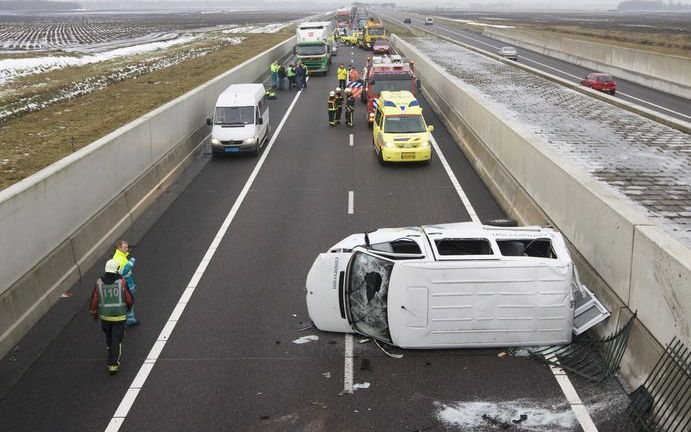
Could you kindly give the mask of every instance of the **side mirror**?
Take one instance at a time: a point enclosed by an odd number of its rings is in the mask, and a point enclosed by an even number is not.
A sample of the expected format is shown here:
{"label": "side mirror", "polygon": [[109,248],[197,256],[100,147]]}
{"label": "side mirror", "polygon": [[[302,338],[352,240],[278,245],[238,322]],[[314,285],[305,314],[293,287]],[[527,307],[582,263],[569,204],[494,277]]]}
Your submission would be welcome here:
{"label": "side mirror", "polygon": [[418,78],[416,81],[416,88],[419,89],[421,88],[421,82]]}
{"label": "side mirror", "polygon": [[293,47],[293,54],[296,55],[296,47]]}
{"label": "side mirror", "polygon": [[263,123],[263,119],[264,118],[260,117],[257,120],[257,124],[260,125],[264,124]]}
{"label": "side mirror", "polygon": [[210,126],[212,125],[212,120],[211,118],[207,118],[206,120],[206,124]]}
{"label": "side mirror", "polygon": [[435,131],[434,130],[434,126],[433,125],[429,125],[428,127],[428,131],[431,132]]}

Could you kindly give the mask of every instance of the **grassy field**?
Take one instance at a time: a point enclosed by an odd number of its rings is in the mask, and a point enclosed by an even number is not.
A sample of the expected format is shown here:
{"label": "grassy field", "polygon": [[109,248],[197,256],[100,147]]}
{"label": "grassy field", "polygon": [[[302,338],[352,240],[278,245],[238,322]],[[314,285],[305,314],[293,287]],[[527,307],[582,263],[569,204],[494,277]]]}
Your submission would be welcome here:
{"label": "grassy field", "polygon": [[[275,33],[237,34],[246,38],[241,44],[223,46],[202,56],[196,57],[170,67],[142,74],[135,79],[116,82],[101,90],[52,105],[42,110],[12,118],[0,123],[0,190],[5,188],[30,175],[163,104],[189,91],[263,51],[292,36],[295,32],[293,27]],[[20,98],[37,91],[46,93],[46,86],[58,88],[68,82],[96,76],[111,68],[113,64],[96,64],[78,68],[70,68],[24,78],[13,85],[13,91],[6,94],[5,98]],[[38,83],[48,83],[36,88]],[[127,59],[130,63],[137,59]]]}

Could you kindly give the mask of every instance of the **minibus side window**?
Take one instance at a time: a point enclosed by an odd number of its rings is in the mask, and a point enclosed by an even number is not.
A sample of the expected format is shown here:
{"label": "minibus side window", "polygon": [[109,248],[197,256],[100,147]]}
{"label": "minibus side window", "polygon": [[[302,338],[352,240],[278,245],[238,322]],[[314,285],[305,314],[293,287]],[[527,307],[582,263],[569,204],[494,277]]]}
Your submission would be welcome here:
{"label": "minibus side window", "polygon": [[485,239],[465,239],[445,238],[441,239],[435,240],[435,244],[439,255],[493,255],[493,253],[489,240]]}
{"label": "minibus side window", "polygon": [[557,259],[557,257],[550,240],[546,238],[540,238],[536,239],[498,239],[497,242],[502,255],[507,256],[518,256]]}

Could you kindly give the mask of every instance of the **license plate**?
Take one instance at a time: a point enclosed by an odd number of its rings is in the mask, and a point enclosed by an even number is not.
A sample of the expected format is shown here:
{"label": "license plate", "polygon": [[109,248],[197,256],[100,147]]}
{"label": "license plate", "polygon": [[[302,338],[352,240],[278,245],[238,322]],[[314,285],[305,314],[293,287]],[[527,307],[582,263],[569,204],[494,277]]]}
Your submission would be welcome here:
{"label": "license plate", "polygon": [[237,147],[227,147],[223,150],[226,152],[238,152],[240,149]]}
{"label": "license plate", "polygon": [[401,155],[401,159],[415,159],[415,153],[413,152],[402,152]]}

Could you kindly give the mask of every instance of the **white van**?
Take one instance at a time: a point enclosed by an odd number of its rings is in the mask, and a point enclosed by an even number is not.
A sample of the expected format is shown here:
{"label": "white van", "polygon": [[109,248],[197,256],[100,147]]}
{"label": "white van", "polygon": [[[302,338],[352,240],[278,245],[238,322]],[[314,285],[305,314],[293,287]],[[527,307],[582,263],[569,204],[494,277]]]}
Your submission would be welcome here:
{"label": "white van", "polygon": [[265,87],[261,84],[233,84],[220,94],[217,100],[213,118],[207,118],[207,124],[212,125],[211,140],[212,155],[250,151],[259,155],[268,141],[270,133],[269,109],[265,94]]}
{"label": "white van", "polygon": [[581,284],[562,236],[551,228],[531,227],[496,227],[467,222],[460,223],[386,229],[351,235],[317,257],[306,279],[306,299],[309,316],[318,330],[335,332],[353,332],[404,348],[453,348],[557,345],[571,342],[572,334],[579,334],[608,317],[609,313],[587,288]]}
{"label": "white van", "polygon": [[426,17],[425,20],[425,25],[433,25],[433,18],[431,17]]}

